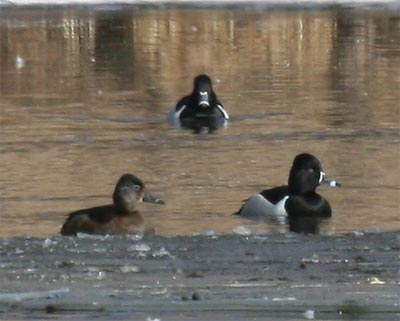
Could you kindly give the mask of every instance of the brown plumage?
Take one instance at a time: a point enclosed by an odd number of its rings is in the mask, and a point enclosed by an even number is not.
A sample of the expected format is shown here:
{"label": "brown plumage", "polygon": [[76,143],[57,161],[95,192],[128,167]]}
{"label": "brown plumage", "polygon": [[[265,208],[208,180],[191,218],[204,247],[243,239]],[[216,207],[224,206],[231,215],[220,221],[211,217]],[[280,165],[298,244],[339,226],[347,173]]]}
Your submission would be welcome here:
{"label": "brown plumage", "polygon": [[63,225],[60,232],[64,235],[76,235],[77,233],[98,234],[108,234],[143,233],[155,231],[152,227],[147,224],[143,216],[136,208],[137,204],[143,201],[159,204],[165,204],[163,201],[152,196],[146,192],[144,183],[140,179],[133,175],[129,174],[124,174],[119,180],[116,185],[113,195],[113,204],[79,210],[69,214],[66,221]]}

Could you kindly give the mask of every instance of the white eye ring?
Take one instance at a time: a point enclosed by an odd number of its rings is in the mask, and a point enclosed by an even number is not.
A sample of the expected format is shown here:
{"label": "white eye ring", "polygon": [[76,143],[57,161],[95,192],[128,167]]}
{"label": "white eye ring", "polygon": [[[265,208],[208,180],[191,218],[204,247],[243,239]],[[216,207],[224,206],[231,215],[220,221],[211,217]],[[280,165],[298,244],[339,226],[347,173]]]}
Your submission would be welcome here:
{"label": "white eye ring", "polygon": [[138,191],[142,188],[138,185],[134,185],[133,188],[137,191]]}

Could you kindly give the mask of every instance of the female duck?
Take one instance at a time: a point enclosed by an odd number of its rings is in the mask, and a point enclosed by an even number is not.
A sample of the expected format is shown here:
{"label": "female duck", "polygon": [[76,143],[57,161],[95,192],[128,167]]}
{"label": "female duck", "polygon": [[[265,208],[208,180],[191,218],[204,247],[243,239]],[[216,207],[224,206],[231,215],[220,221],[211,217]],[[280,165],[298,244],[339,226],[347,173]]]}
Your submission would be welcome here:
{"label": "female duck", "polygon": [[146,192],[144,183],[140,179],[133,175],[129,174],[125,174],[119,180],[116,185],[113,195],[113,204],[79,210],[74,212],[70,213],[66,221],[61,228],[61,234],[66,235],[76,235],[77,233],[98,234],[112,234],[135,233],[143,233],[151,230],[146,224],[144,218],[136,208],[137,204],[143,201],[158,204],[166,204],[161,200],[156,198]]}
{"label": "female duck", "polygon": [[298,232],[312,232],[318,226],[311,226],[317,223],[321,219],[331,217],[331,208],[327,200],[314,191],[321,184],[326,184],[330,186],[341,186],[338,182],[327,177],[323,171],[320,161],[312,155],[304,153],[295,157],[289,174],[288,185],[281,186],[263,191],[249,198],[236,214],[242,216],[255,219],[268,218],[274,218],[280,220],[287,218],[290,230]]}
{"label": "female duck", "polygon": [[182,98],[168,115],[168,120],[171,125],[177,127],[194,130],[195,133],[206,132],[211,132],[219,128],[226,127],[229,116],[221,102],[219,102],[215,93],[212,88],[211,79],[206,75],[199,75],[194,80],[194,88],[191,94]]}

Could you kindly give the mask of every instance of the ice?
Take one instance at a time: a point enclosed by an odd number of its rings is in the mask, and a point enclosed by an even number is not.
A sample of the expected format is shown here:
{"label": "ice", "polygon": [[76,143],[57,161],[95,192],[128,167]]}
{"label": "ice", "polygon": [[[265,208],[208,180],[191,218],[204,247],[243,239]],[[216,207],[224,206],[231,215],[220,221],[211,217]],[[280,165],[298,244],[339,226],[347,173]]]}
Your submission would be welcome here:
{"label": "ice", "polygon": [[307,263],[320,263],[320,260],[318,254],[314,253],[310,258],[304,258],[303,257],[302,262]]}
{"label": "ice", "polygon": [[87,279],[92,280],[104,280],[106,277],[106,272],[102,271],[96,271],[96,270],[94,267],[93,269],[89,269],[89,272],[87,274]]}
{"label": "ice", "polygon": [[315,319],[315,311],[311,310],[308,310],[303,313],[304,318],[308,320],[312,320]]}
{"label": "ice", "polygon": [[40,299],[48,299],[61,296],[66,294],[70,292],[69,288],[62,288],[58,289],[45,291],[34,291],[15,293],[0,293],[0,302],[19,302],[27,300]]}
{"label": "ice", "polygon": [[353,231],[352,234],[356,236],[362,236],[365,234],[361,231]]}
{"label": "ice", "polygon": [[277,302],[295,301],[298,300],[294,297],[275,297],[277,298],[273,298],[272,301]]}
{"label": "ice", "polygon": [[352,234],[356,236],[362,236],[367,233],[375,234],[373,233],[379,233],[380,231],[379,227],[370,226],[372,227],[368,227],[360,231],[353,231]]}
{"label": "ice", "polygon": [[159,250],[155,250],[153,254],[153,257],[160,257],[167,256],[172,258],[172,255],[163,247],[162,246]]}
{"label": "ice", "polygon": [[27,273],[33,273],[37,272],[37,269],[33,268],[28,268],[24,271]]}
{"label": "ice", "polygon": [[130,246],[127,250],[130,252],[147,252],[151,250],[151,247],[148,245],[144,243],[139,243],[141,244],[137,244]]}
{"label": "ice", "polygon": [[101,240],[105,240],[110,238],[110,236],[108,235],[89,234],[85,233],[77,233],[77,237],[81,239]]}
{"label": "ice", "polygon": [[372,285],[382,285],[386,284],[386,282],[379,279],[380,278],[374,277],[370,277],[372,278],[368,278],[369,283]]}
{"label": "ice", "polygon": [[24,252],[24,251],[18,248],[15,249],[15,254],[23,254]]}
{"label": "ice", "polygon": [[125,236],[128,239],[134,241],[139,241],[143,239],[143,234],[129,234]]}
{"label": "ice", "polygon": [[372,227],[368,227],[362,231],[365,233],[379,233],[380,231],[379,227],[371,226]]}
{"label": "ice", "polygon": [[59,243],[55,241],[54,241],[49,238],[46,238],[42,245],[43,247],[44,248],[45,248],[56,245]]}
{"label": "ice", "polygon": [[136,273],[140,272],[140,271],[139,267],[135,266],[123,266],[120,268],[121,272],[126,273]]}
{"label": "ice", "polygon": [[252,233],[252,231],[248,228],[244,226],[240,226],[236,227],[233,231],[235,234],[240,235],[251,235]]}
{"label": "ice", "polygon": [[204,235],[207,236],[212,236],[212,237],[220,235],[218,234],[219,233],[213,230],[209,230],[205,232]]}
{"label": "ice", "polygon": [[217,238],[219,238],[217,237],[221,235],[217,232],[213,230],[207,230],[206,232],[198,233],[194,233],[191,235],[195,237],[200,236],[207,236],[211,237],[215,239]]}

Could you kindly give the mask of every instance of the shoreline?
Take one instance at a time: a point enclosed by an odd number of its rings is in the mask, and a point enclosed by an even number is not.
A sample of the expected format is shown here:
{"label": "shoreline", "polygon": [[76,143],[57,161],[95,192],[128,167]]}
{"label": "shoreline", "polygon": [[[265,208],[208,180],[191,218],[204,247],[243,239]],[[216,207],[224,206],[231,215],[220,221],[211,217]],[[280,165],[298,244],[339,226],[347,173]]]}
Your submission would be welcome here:
{"label": "shoreline", "polygon": [[375,320],[395,319],[400,316],[398,267],[399,261],[395,254],[399,251],[400,231],[391,232],[348,234],[341,236],[326,236],[287,234],[193,236],[189,237],[139,237],[134,235],[114,236],[103,236],[83,235],[79,237],[15,238],[0,239],[0,254],[4,257],[0,274],[0,315],[16,315],[20,319],[29,319],[32,312],[40,318],[50,313],[58,315],[58,320],[82,313],[101,320],[115,319],[119,316],[142,315],[174,320],[187,313],[191,316],[184,320],[238,320],[252,317],[256,320],[276,320],[277,316],[292,320],[304,319],[304,312],[318,318],[346,315],[364,320],[362,316],[373,316]]}

